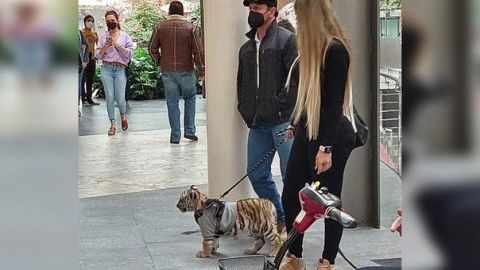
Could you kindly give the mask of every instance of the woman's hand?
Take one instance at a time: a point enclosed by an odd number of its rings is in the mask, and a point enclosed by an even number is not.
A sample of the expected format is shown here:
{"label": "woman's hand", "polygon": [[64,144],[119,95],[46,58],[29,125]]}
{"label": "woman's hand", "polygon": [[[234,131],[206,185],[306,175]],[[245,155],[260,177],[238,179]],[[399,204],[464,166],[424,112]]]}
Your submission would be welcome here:
{"label": "woman's hand", "polygon": [[120,51],[124,51],[124,47],[120,45],[117,41],[113,41],[112,44],[116,49]]}
{"label": "woman's hand", "polygon": [[317,171],[317,174],[320,174],[326,171],[331,168],[332,164],[332,154],[330,153],[326,153],[319,150],[316,156],[315,170]]}
{"label": "woman's hand", "polygon": [[286,131],[285,135],[287,140],[289,139],[293,139],[295,136],[295,127],[291,125],[289,125],[289,126],[286,130]]}
{"label": "woman's hand", "polygon": [[112,46],[112,39],[107,39],[104,44],[103,48],[101,48],[105,50]]}

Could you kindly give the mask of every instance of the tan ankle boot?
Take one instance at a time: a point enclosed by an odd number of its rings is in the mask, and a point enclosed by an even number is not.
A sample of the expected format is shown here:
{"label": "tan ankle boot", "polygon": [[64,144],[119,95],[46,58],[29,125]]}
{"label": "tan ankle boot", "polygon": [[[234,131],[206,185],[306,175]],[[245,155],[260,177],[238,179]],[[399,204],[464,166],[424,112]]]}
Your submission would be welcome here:
{"label": "tan ankle boot", "polygon": [[331,263],[327,260],[325,259],[320,259],[318,263],[317,264],[317,270],[335,270],[335,268],[333,264],[329,264]]}
{"label": "tan ankle boot", "polygon": [[298,258],[293,255],[289,253],[287,253],[279,268],[279,270],[306,270],[306,267],[304,262],[302,258]]}

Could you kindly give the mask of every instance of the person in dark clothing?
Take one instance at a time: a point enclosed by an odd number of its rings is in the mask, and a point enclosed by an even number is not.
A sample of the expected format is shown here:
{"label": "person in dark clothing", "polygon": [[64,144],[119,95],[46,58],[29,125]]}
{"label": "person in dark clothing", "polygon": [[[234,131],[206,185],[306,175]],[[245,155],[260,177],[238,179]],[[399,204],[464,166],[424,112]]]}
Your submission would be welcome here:
{"label": "person in dark clothing", "polygon": [[[298,62],[299,70],[292,70],[292,77],[299,82],[297,102],[292,115],[292,123],[286,136],[294,139],[286,173],[285,183],[282,196],[282,201],[286,217],[287,231],[291,231],[295,219],[301,209],[298,193],[306,184],[315,181],[320,181],[322,187],[327,187],[332,194],[341,197],[344,170],[351,152],[354,148],[356,128],[353,119],[353,108],[350,69],[350,44],[344,32],[340,26],[330,1],[306,0],[296,0],[295,8],[298,15],[297,36],[300,57]],[[338,223],[330,219],[325,219],[325,237],[323,254],[317,265],[317,269],[334,270],[334,264],[343,231],[343,227]],[[305,264],[302,258],[303,235],[300,235],[292,244],[279,270],[305,270]]]}
{"label": "person in dark clothing", "polygon": [[89,60],[82,79],[82,92],[81,94],[82,98],[83,106],[87,106],[100,105],[92,100],[93,82],[94,78],[96,74],[96,64],[95,53],[96,45],[98,41],[98,35],[94,29],[94,17],[90,15],[86,15],[84,19],[84,24],[86,26],[82,29],[82,33],[85,37],[88,43],[89,49],[88,53],[89,55]]}
{"label": "person in dark clothing", "polygon": [[[297,56],[297,49],[295,36],[287,30],[278,26],[276,21],[277,9],[277,0],[245,0],[243,5],[251,9],[248,22],[252,30],[245,35],[250,39],[241,48],[239,54],[239,64],[237,82],[238,109],[249,130],[248,138],[247,161],[249,170],[255,166],[262,158],[283,140],[277,133],[286,129],[289,125],[290,116],[293,110],[296,98],[296,82],[292,81],[289,94],[284,88],[290,68]],[[280,233],[285,233],[285,219],[280,194],[272,177],[271,168],[273,156],[263,163],[254,171],[248,175],[254,190],[259,197],[268,199],[273,202],[277,210],[277,226]],[[280,160],[280,165],[283,181],[292,142],[292,139],[280,145],[277,149]]]}
{"label": "person in dark clothing", "polygon": [[[83,80],[82,80],[84,73],[84,71],[87,66],[89,59],[89,48],[88,43],[85,37],[81,31],[79,31],[78,34],[78,59],[79,63],[78,70],[78,98],[77,96],[78,105],[80,105],[81,89],[82,89],[81,85]],[[81,114],[80,109],[78,109],[78,115],[80,118]]]}

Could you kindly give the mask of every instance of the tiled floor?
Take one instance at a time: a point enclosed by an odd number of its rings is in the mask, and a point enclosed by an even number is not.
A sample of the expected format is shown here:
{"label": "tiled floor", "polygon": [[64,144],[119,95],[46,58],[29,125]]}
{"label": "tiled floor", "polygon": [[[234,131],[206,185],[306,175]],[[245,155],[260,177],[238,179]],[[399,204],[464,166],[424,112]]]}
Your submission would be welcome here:
{"label": "tiled floor", "polygon": [[[199,234],[183,235],[182,232],[198,230],[191,214],[182,214],[175,208],[176,200],[183,187],[195,184],[206,190],[207,176],[207,159],[205,101],[199,98],[197,109],[197,127],[200,141],[195,143],[184,140],[178,145],[170,145],[168,122],[165,101],[130,102],[130,130],[125,133],[120,132],[114,137],[107,137],[108,121],[104,104],[82,109],[83,115],[80,120],[79,154],[80,234],[80,269],[118,270],[155,269],[218,269],[215,262],[219,258],[242,255],[242,250],[252,241],[245,234],[238,240],[228,238],[222,239],[219,254],[209,259],[196,259],[195,254],[200,246],[201,238]],[[347,256],[358,266],[376,265],[370,260],[382,260],[400,257],[400,238],[384,229],[359,228],[354,230],[346,230],[342,242],[342,248]],[[305,258],[311,268],[321,253],[323,240],[323,223],[318,221],[307,234],[305,240]],[[391,195],[392,187],[398,189],[398,180],[383,166],[381,171],[392,177],[384,179],[391,186],[386,186]],[[342,258],[338,258],[337,269],[350,269]],[[274,173],[278,182],[278,162],[274,160]],[[398,201],[391,201],[387,208],[395,208]],[[389,222],[392,217],[385,217],[385,222]],[[265,254],[268,249],[264,248],[261,253]]]}

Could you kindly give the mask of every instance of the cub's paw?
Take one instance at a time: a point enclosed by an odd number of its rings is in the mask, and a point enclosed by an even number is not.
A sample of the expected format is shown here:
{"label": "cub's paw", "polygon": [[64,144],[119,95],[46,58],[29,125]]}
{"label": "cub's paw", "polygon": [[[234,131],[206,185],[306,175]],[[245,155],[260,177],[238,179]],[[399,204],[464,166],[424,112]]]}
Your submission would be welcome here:
{"label": "cub's paw", "polygon": [[212,255],[213,254],[217,253],[218,247],[219,249],[219,244],[218,243],[213,247],[212,251]]}
{"label": "cub's paw", "polygon": [[204,254],[205,253],[201,250],[202,251],[198,251],[196,255],[197,258],[205,258],[210,257],[208,255]]}

